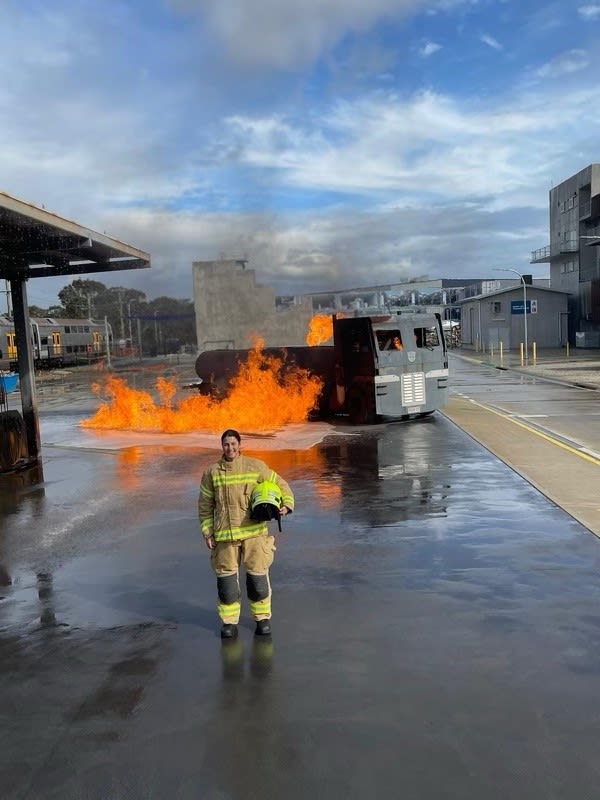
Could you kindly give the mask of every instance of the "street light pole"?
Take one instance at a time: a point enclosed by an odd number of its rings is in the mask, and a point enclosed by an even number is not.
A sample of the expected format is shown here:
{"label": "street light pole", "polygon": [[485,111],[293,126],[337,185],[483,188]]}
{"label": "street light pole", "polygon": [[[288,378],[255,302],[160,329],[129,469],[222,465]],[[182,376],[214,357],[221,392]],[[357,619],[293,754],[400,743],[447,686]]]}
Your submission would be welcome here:
{"label": "street light pole", "polygon": [[130,347],[133,348],[132,326],[131,309],[131,303],[135,301],[135,299],[131,299],[127,301],[128,322],[129,332]]}
{"label": "street light pole", "polygon": [[520,278],[523,286],[523,297],[524,307],[523,311],[524,315],[524,344],[525,354],[524,358],[525,362],[525,366],[528,366],[528,341],[527,318],[527,302],[526,283],[523,275],[516,270],[509,268],[496,268],[496,271],[512,272]]}

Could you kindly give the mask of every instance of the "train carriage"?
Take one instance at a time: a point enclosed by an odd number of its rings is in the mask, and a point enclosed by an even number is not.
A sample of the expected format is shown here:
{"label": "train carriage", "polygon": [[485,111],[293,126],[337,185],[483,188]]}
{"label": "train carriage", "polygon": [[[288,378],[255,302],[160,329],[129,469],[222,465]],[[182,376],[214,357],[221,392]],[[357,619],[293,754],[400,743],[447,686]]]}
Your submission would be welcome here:
{"label": "train carriage", "polygon": [[[30,317],[30,336],[34,365],[35,369],[49,369],[67,366],[84,365],[101,359],[107,354],[107,324],[89,319],[81,319],[38,317]],[[17,369],[17,355],[16,338],[13,321],[4,315],[0,319],[0,369]],[[110,326],[108,332],[110,338]]]}

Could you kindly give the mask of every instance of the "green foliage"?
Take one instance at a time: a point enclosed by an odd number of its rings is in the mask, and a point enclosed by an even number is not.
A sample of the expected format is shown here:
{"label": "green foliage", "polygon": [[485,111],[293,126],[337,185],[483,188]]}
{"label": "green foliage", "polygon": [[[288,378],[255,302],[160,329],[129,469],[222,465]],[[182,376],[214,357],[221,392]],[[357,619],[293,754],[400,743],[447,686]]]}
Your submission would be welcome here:
{"label": "green foliage", "polygon": [[45,309],[36,305],[29,305],[28,309],[30,317],[44,317],[49,316],[48,309]]}
{"label": "green foliage", "polygon": [[58,297],[65,310],[64,316],[68,318],[92,318],[93,314],[94,302],[98,296],[106,292],[106,288],[104,284],[96,281],[84,279],[77,279],[58,292]]}
{"label": "green foliage", "polygon": [[39,315],[66,318],[91,318],[97,321],[107,319],[111,327],[115,341],[129,342],[138,347],[140,337],[143,353],[147,355],[163,354],[175,350],[182,345],[196,346],[196,333],[193,300],[162,297],[147,302],[145,292],[123,287],[107,287],[100,282],[78,278],[57,293],[62,305],[49,310]]}

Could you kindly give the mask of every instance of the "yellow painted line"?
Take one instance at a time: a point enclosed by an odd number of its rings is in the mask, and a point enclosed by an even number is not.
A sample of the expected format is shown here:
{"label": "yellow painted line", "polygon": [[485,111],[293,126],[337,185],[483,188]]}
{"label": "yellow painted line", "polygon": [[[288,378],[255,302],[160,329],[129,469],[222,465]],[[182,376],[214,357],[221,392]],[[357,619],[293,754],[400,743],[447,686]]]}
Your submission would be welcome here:
{"label": "yellow painted line", "polygon": [[517,420],[512,416],[506,413],[498,411],[491,407],[470,399],[469,401],[480,408],[495,414],[500,417],[520,427],[529,432],[534,434],[550,443],[558,446],[570,453],[574,454],[583,459],[600,467],[600,459],[596,457],[587,454],[576,448],[570,446],[524,423]]}

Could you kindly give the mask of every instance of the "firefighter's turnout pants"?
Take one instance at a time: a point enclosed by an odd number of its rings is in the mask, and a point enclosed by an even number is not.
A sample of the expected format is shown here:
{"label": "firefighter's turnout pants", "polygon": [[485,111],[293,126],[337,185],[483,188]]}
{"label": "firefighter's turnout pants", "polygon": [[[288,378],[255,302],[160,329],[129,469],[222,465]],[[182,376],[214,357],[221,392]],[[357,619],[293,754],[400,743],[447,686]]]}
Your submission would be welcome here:
{"label": "firefighter's turnout pants", "polygon": [[217,577],[218,602],[217,610],[222,623],[239,624],[241,593],[239,579],[240,566],[243,565],[246,577],[246,589],[252,616],[256,620],[270,619],[271,615],[271,588],[269,578],[269,568],[273,562],[275,548],[274,537],[267,533],[241,540],[218,542],[210,555],[211,565]]}

